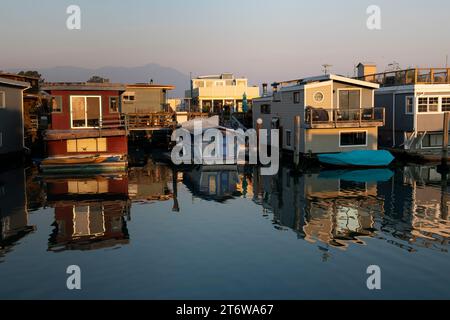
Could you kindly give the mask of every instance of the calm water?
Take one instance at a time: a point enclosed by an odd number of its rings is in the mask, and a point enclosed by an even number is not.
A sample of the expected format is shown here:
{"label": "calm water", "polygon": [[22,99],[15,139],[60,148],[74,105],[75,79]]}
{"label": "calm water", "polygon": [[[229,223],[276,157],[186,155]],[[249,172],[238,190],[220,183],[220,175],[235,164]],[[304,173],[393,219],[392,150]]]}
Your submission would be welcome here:
{"label": "calm water", "polygon": [[[434,167],[407,167],[395,170],[325,171],[299,176],[293,176],[288,168],[283,168],[275,177],[261,177],[256,168],[197,168],[187,172],[174,172],[170,167],[149,161],[145,166],[131,169],[127,176],[71,177],[41,177],[32,169],[16,169],[0,173],[0,212],[2,229],[0,246],[0,298],[58,298],[69,299],[92,298],[188,299],[289,299],[450,298],[449,220],[448,216],[449,188]],[[66,267],[78,264],[82,271],[82,291],[66,290]],[[379,265],[382,271],[382,291],[369,291],[366,286],[368,265]]]}

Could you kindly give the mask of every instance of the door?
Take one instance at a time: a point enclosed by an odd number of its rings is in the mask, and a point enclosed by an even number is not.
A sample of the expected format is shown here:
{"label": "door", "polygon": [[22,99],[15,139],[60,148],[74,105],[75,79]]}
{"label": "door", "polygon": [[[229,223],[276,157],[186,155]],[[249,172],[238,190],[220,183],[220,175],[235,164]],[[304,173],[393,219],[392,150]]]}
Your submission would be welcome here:
{"label": "door", "polygon": [[339,106],[340,116],[342,120],[357,120],[359,111],[361,107],[361,92],[358,88],[358,90],[339,90]]}

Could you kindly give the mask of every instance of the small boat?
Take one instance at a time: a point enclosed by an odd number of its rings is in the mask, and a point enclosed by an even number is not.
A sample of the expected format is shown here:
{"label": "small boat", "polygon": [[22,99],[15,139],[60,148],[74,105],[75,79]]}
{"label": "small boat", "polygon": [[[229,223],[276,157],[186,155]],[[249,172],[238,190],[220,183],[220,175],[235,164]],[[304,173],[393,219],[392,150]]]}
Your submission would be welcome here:
{"label": "small boat", "polygon": [[324,154],[318,155],[319,161],[324,165],[342,167],[386,167],[390,165],[394,159],[394,157],[389,151],[381,150],[354,150],[356,151],[345,152],[333,154]]}
{"label": "small boat", "polygon": [[105,162],[104,161],[108,158],[96,156],[94,157],[69,157],[53,158],[49,158],[41,162],[42,165],[59,165],[80,164],[92,164]]}

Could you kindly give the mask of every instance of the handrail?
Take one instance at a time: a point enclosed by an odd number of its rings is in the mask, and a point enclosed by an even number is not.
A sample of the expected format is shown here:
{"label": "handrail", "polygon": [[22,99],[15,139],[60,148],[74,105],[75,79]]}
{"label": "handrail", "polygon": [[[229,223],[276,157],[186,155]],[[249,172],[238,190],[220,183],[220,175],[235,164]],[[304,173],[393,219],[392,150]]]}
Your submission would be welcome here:
{"label": "handrail", "polygon": [[383,86],[397,86],[401,85],[424,84],[450,84],[450,68],[411,68],[409,69],[391,71],[367,75],[361,77],[357,77],[354,79],[377,83]]}

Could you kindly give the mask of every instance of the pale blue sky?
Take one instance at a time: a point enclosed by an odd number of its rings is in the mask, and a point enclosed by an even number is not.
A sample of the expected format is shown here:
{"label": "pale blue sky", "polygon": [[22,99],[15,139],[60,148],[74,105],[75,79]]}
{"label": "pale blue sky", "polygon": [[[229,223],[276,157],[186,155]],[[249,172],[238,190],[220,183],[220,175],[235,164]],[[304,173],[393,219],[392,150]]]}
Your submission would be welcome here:
{"label": "pale blue sky", "polygon": [[[0,51],[0,69],[44,67],[67,65],[83,67],[122,66],[135,66],[154,63],[172,67],[185,73],[204,74],[227,72],[248,76],[253,83],[286,79],[319,74],[323,63],[332,64],[334,73],[352,74],[354,65],[360,61],[376,62],[383,71],[388,62],[397,61],[403,66],[444,66],[446,54],[450,54],[450,0],[394,0],[317,0],[311,1],[289,0],[118,0],[2,0],[0,15],[0,37],[2,44]],[[69,4],[78,4],[82,10],[82,29],[78,31],[68,31],[64,25],[67,18],[66,9]],[[366,9],[371,4],[380,5],[382,12],[382,31],[371,31],[366,28]]]}

